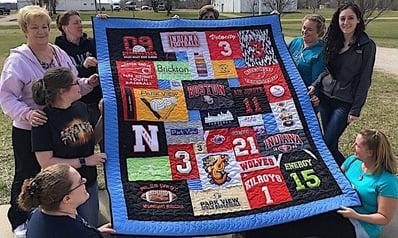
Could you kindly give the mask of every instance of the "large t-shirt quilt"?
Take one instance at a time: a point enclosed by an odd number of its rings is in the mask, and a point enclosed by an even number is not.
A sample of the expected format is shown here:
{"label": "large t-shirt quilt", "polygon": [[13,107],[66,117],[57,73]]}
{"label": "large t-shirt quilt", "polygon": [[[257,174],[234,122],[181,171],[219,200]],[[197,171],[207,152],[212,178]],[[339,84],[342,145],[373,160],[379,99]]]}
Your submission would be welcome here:
{"label": "large t-shirt quilt", "polygon": [[304,84],[287,50],[281,31],[279,16],[262,16],[211,21],[174,19],[162,21],[154,21],[138,19],[93,19],[94,32],[97,46],[100,79],[104,97],[105,148],[108,158],[106,165],[106,182],[110,197],[112,223],[119,234],[166,236],[187,236],[229,233],[280,224],[336,209],[340,206],[360,206],[359,198],[337,166],[322,139],[321,132]]}

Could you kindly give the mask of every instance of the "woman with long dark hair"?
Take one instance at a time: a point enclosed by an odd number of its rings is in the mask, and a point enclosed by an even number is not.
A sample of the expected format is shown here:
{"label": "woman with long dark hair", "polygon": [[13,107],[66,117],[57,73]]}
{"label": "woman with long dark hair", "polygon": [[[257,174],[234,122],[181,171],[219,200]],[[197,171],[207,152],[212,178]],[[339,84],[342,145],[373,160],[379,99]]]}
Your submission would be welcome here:
{"label": "woman with long dark hair", "polygon": [[309,88],[309,94],[313,93],[315,90],[319,90],[319,95],[320,101],[319,110],[321,118],[325,141],[335,160],[340,165],[344,162],[345,158],[338,149],[338,145],[339,139],[350,122],[360,119],[360,114],[366,100],[371,81],[375,59],[376,46],[372,39],[364,32],[365,26],[361,11],[357,5],[353,3],[347,3],[338,8],[334,14],[325,36],[325,48],[324,48],[327,73],[323,73]]}

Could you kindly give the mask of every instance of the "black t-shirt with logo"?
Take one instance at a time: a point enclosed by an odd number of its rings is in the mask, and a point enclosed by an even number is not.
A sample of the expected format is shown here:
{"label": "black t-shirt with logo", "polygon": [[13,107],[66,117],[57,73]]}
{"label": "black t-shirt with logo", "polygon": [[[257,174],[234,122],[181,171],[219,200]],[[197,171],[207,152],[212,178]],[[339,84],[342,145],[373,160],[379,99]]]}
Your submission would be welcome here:
{"label": "black t-shirt with logo", "polygon": [[[32,128],[32,148],[34,152],[43,151],[53,151],[53,155],[60,158],[67,159],[69,158],[74,159],[82,157],[87,157],[93,154],[94,152],[95,141],[94,130],[88,120],[89,116],[86,105],[79,101],[75,101],[68,109],[62,109],[50,107],[45,107],[44,110],[48,118],[47,123],[42,126]],[[81,176],[87,178],[87,185],[93,184],[97,176],[97,171],[95,166],[87,166],[77,169],[81,175]]]}

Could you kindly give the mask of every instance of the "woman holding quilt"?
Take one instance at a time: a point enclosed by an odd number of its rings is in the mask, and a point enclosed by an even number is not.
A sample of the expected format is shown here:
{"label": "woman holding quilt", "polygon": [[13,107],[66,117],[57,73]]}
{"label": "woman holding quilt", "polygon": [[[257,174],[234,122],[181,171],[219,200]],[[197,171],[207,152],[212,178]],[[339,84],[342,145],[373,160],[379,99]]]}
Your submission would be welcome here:
{"label": "woman holding quilt", "polygon": [[359,132],[352,147],[354,151],[353,155],[346,159],[341,168],[352,185],[359,195],[362,205],[352,208],[341,206],[338,210],[288,223],[246,232],[246,238],[258,238],[262,237],[283,238],[317,237],[328,238],[342,237],[347,238],[375,238],[379,236],[382,230],[382,226],[392,222],[398,202],[398,195],[397,160],[393,153],[391,144],[385,134],[380,131],[372,129],[366,129]]}
{"label": "woman holding quilt", "polygon": [[364,31],[365,26],[361,11],[357,5],[353,3],[347,3],[337,9],[333,16],[325,38],[325,56],[327,72],[322,73],[314,83],[309,88],[310,96],[315,90],[319,90],[319,97],[320,101],[319,110],[321,118],[325,142],[339,166],[344,162],[345,158],[339,150],[338,145],[339,139],[348,125],[352,122],[359,119],[361,110],[365,103],[371,82],[376,50],[376,45],[368,36]]}

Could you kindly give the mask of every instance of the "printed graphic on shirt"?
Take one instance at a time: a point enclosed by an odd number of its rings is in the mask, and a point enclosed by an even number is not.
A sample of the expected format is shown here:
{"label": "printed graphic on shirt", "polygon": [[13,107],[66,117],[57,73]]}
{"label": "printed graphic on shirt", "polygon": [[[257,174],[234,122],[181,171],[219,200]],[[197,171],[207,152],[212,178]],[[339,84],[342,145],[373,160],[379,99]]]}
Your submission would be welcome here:
{"label": "printed graphic on shirt", "polygon": [[208,31],[210,32],[206,32],[207,41],[210,54],[212,60],[234,59],[243,58],[243,54],[242,53],[241,48],[237,31],[220,31],[212,32]]}
{"label": "printed graphic on shirt", "polygon": [[206,130],[218,129],[221,128],[228,128],[237,127],[239,126],[235,109],[233,108],[222,108],[220,109],[208,110],[204,111],[200,111],[203,128]]}
{"label": "printed graphic on shirt", "polygon": [[[307,139],[303,131],[297,130],[299,131],[294,131],[290,133],[283,133],[270,135],[263,137],[258,136],[257,139],[261,152],[263,156],[276,155],[283,153],[291,153],[297,151],[305,151],[310,149]],[[316,156],[312,154],[309,150],[308,152],[312,157],[316,158]]]}
{"label": "printed graphic on shirt", "polygon": [[196,80],[192,81],[182,81],[185,95],[185,99],[187,103],[187,108],[190,110],[203,110],[224,108],[228,108],[232,107],[234,103],[233,100],[231,90],[229,87],[227,80]]}
{"label": "printed graphic on shirt", "polygon": [[273,83],[265,85],[267,96],[269,100],[269,103],[274,103],[288,100],[292,99],[292,96],[288,87],[285,82],[275,82],[277,83]]}
{"label": "printed graphic on shirt", "polygon": [[279,166],[280,161],[279,161],[273,156],[270,156],[266,157],[260,157],[252,159],[250,158],[246,160],[240,161],[239,160],[239,165],[244,174],[245,173],[258,170],[267,169]]}
{"label": "printed graphic on shirt", "polygon": [[274,83],[281,82],[285,81],[281,70],[279,65],[269,65],[267,66],[259,66],[239,68],[236,69],[238,74],[239,79],[241,86],[260,85],[264,85]]}
{"label": "printed graphic on shirt", "polygon": [[240,162],[248,159],[252,159],[257,158],[261,156],[255,133],[254,132],[252,128],[248,127],[240,127],[238,128],[232,128],[230,131],[232,146],[234,150],[236,161]]}
{"label": "printed graphic on shirt", "polygon": [[220,152],[229,150],[231,147],[232,142],[230,140],[229,129],[225,128],[221,128],[223,129],[219,129],[209,130],[205,132],[205,136],[207,152],[210,153]]}
{"label": "printed graphic on shirt", "polygon": [[177,52],[181,51],[196,52],[201,50],[204,51],[208,49],[207,44],[206,37],[204,32],[161,32],[160,35],[162,42],[164,52]]}
{"label": "printed graphic on shirt", "polygon": [[[137,181],[130,186],[126,192],[128,195],[133,197],[134,203],[131,203],[131,211],[128,215],[130,219],[145,221],[160,221],[164,219],[170,220],[174,217],[176,212],[185,216],[193,216],[193,214],[190,197],[186,182],[181,180],[182,181]],[[158,212],[161,212],[162,216],[159,216]]]}
{"label": "printed graphic on shirt", "polygon": [[169,159],[166,155],[165,157],[159,157],[137,158],[127,158],[126,163],[127,161],[128,181],[146,181],[157,180],[161,181],[166,180],[172,180]]}
{"label": "printed graphic on shirt", "polygon": [[123,106],[123,116],[124,120],[128,121],[132,121],[136,119],[136,116],[135,111],[136,113],[135,105],[135,101],[133,93],[133,89],[129,87],[121,87],[121,98]]}
{"label": "printed graphic on shirt", "polygon": [[189,60],[193,75],[193,79],[197,80],[198,79],[202,79],[215,78],[213,71],[211,66],[209,53],[206,51],[199,51],[197,52],[192,52],[188,54],[189,58]]}
{"label": "printed graphic on shirt", "polygon": [[263,86],[257,85],[259,86],[244,87],[236,88],[232,88],[232,92],[234,97],[235,106],[238,116],[243,116],[257,114],[262,114],[271,112],[271,110],[267,98],[265,90]]}
{"label": "printed graphic on shirt", "polygon": [[271,168],[242,173],[242,178],[243,186],[246,192],[250,205],[252,209],[256,208],[260,208],[266,206],[270,206],[292,201],[292,198],[287,187],[283,176],[278,166]]}
{"label": "printed graphic on shirt", "polygon": [[240,176],[240,170],[236,163],[234,156],[233,151],[224,151],[224,152],[201,154],[196,155],[200,175],[201,185],[203,190],[224,188],[236,185],[242,184]]}
{"label": "printed graphic on shirt", "polygon": [[119,147],[120,153],[126,154],[126,158],[137,157],[159,157],[168,155],[167,142],[165,136],[164,137],[165,131],[164,125],[162,122],[136,121],[125,123],[119,126],[121,133],[123,139],[119,140],[120,145]]}
{"label": "printed graphic on shirt", "polygon": [[188,121],[188,116],[183,91],[179,90],[168,90],[134,89],[134,93],[136,106],[137,110],[137,120],[160,121]]}
{"label": "printed graphic on shirt", "polygon": [[144,30],[139,31],[129,31],[131,30],[124,31],[120,29],[109,29],[108,34],[110,41],[108,40],[109,48],[118,49],[118,58],[126,60],[158,60],[159,54],[157,53],[161,50],[160,39],[158,33]]}
{"label": "printed graphic on shirt", "polygon": [[154,63],[156,71],[157,77],[160,81],[160,79],[165,80],[190,80],[192,79],[192,75],[190,67],[188,62],[186,61],[175,61],[177,62],[169,61],[155,61]]}
{"label": "printed graphic on shirt", "polygon": [[292,99],[284,101],[283,101],[276,103],[272,103],[270,104],[275,118],[279,129],[282,132],[291,130],[295,130],[302,129],[302,125],[300,120],[294,103]]}
{"label": "printed graphic on shirt", "polygon": [[238,117],[239,125],[242,126],[260,126],[260,125],[264,127],[263,115],[259,114],[255,115],[245,116],[240,116]]}
{"label": "printed graphic on shirt", "polygon": [[203,141],[204,137],[204,134],[202,126],[201,121],[191,121],[187,122],[165,122],[164,124],[166,133],[167,143],[170,144],[187,144],[194,143],[199,141]]}
{"label": "printed graphic on shirt", "polygon": [[136,87],[143,88],[152,88],[156,89],[158,87],[158,83],[155,69],[153,61],[117,61],[116,63],[117,67],[120,86]]}
{"label": "printed graphic on shirt", "polygon": [[237,78],[237,74],[233,60],[215,60],[217,61],[212,61],[212,66],[214,73],[216,79],[229,78]]}
{"label": "printed graphic on shirt", "polygon": [[93,128],[92,128],[91,124],[87,121],[83,121],[80,119],[74,119],[67,125],[66,126],[64,130],[60,131],[60,135],[61,141],[65,144],[63,145],[72,146],[76,146],[81,145],[86,143],[91,139],[94,134]]}
{"label": "printed graphic on shirt", "polygon": [[196,158],[193,147],[193,144],[170,144],[168,146],[169,152],[170,166],[173,180],[192,179],[199,178],[199,174],[198,169]]}
{"label": "printed graphic on shirt", "polygon": [[266,28],[264,29],[257,29],[239,30],[238,33],[241,47],[244,57],[247,66],[251,67],[258,66],[266,66],[275,64],[279,64],[276,58],[275,50],[273,46],[274,45],[271,39],[270,34],[270,29]]}
{"label": "printed graphic on shirt", "polygon": [[235,212],[251,209],[244,190],[241,185],[236,186],[232,186],[225,189],[211,189],[204,191],[191,190],[190,193],[194,214],[196,216],[198,216],[227,213],[232,211]]}

